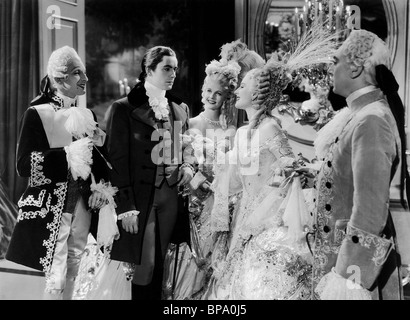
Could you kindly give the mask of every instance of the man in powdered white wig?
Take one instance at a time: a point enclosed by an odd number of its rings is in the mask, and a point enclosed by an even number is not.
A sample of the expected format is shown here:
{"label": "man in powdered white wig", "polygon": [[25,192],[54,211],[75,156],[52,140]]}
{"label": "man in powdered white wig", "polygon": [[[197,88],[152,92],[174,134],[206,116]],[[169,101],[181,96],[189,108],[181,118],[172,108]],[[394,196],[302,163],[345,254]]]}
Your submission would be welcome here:
{"label": "man in powdered white wig", "polygon": [[109,169],[104,157],[103,143],[105,134],[99,128],[92,111],[84,107],[77,106],[77,97],[85,93],[87,78],[84,65],[74,48],[64,46],[51,53],[48,64],[48,74],[42,81],[40,94],[32,101],[31,105],[24,113],[21,124],[17,148],[17,171],[20,176],[29,177],[29,184],[18,202],[19,215],[6,256],[8,260],[45,272],[45,288],[44,299],[70,299],[73,293],[74,281],[77,274],[81,255],[86,245],[91,226],[92,212],[105,206],[115,192],[107,180]]}
{"label": "man in powdered white wig", "polygon": [[315,144],[316,151],[323,163],[316,181],[317,194],[316,203],[316,224],[313,280],[317,285],[315,291],[320,299],[367,300],[404,299],[400,276],[401,258],[397,244],[395,227],[389,208],[390,183],[401,160],[401,192],[402,202],[406,207],[404,191],[405,179],[408,175],[405,155],[404,108],[397,94],[398,85],[390,69],[390,53],[385,43],[374,34],[365,30],[353,30],[349,36],[338,50],[334,58],[334,92],[346,98],[349,107],[322,129]]}

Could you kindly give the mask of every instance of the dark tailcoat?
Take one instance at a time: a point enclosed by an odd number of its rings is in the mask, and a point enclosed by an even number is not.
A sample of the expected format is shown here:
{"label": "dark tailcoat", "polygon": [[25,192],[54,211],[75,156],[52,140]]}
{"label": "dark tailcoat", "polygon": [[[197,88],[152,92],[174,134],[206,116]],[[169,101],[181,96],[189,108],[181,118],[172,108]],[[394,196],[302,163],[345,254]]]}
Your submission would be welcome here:
{"label": "dark tailcoat", "polygon": [[[152,207],[155,190],[155,183],[158,166],[152,155],[153,149],[162,141],[162,137],[158,133],[157,124],[154,113],[148,102],[148,98],[144,84],[141,82],[132,89],[128,96],[114,102],[110,108],[107,124],[107,147],[113,167],[111,181],[119,190],[116,196],[117,215],[132,210],[139,210],[139,230],[137,234],[128,233],[122,227],[121,221],[117,221],[120,232],[120,238],[114,242],[111,254],[111,259],[139,264],[141,260],[142,245],[148,217]],[[180,148],[179,135],[188,129],[189,110],[187,105],[167,91],[166,95],[170,110],[172,130],[172,142],[175,150]],[[176,222],[175,230],[179,236],[184,235],[189,237],[189,226],[187,212],[185,218]],[[182,162],[182,158],[167,183],[171,186],[177,184],[179,166]],[[181,207],[179,220],[185,212]],[[184,240],[184,236],[179,241]]]}
{"label": "dark tailcoat", "polygon": [[[91,194],[90,188],[91,182],[90,176],[86,182],[80,178],[76,181],[70,178],[64,146],[56,147],[49,146],[56,131],[50,128],[55,111],[51,105],[56,102],[51,102],[28,108],[23,115],[17,150],[17,171],[20,176],[29,177],[28,185],[18,202],[18,217],[6,255],[6,259],[41,271],[48,272],[51,266],[63,212],[68,212],[75,207],[78,197],[82,196],[88,210],[88,199]],[[108,180],[108,169],[105,160],[100,156],[105,153],[104,148],[98,147],[99,151],[93,148],[93,162],[91,170],[97,182],[101,179]],[[98,215],[94,214],[92,227],[95,231],[98,221]],[[49,127],[46,131],[45,126]]]}

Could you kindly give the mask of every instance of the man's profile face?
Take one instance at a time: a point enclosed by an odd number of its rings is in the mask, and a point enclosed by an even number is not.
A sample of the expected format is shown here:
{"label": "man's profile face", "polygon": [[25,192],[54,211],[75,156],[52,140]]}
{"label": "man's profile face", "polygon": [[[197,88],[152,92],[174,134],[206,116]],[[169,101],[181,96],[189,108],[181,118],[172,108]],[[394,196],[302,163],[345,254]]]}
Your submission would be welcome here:
{"label": "man's profile face", "polygon": [[339,48],[333,59],[332,71],[333,73],[333,92],[346,98],[350,94],[349,90],[352,79],[350,75],[350,67],[347,62],[346,57]]}

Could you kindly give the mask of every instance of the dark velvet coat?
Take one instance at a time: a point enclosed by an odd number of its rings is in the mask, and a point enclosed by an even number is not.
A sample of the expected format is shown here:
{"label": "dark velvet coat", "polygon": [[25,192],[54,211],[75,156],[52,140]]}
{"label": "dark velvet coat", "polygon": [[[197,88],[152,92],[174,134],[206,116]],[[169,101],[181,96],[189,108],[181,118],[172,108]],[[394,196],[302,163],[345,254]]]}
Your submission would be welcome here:
{"label": "dark velvet coat", "polygon": [[[139,210],[139,233],[131,234],[123,230],[121,221],[117,221],[120,232],[120,238],[114,242],[111,254],[111,259],[139,264],[141,259],[142,246],[145,229],[152,206],[155,190],[155,182],[157,166],[151,157],[152,150],[161,140],[157,129],[154,112],[148,102],[148,98],[144,85],[141,81],[132,90],[128,96],[114,102],[110,108],[107,124],[107,137],[106,141],[110,159],[113,166],[111,181],[119,190],[116,195],[117,215],[132,210]],[[173,122],[171,121],[173,128],[172,142],[179,148],[179,135],[188,129],[189,110],[187,105],[167,91],[166,96],[172,114]],[[184,200],[180,199],[179,214],[171,241],[175,243],[189,241],[189,229],[188,214],[183,205]],[[180,159],[179,164],[185,161],[194,164],[186,159]],[[180,131],[175,123],[182,124]],[[177,176],[178,168],[175,173]]]}
{"label": "dark velvet coat", "polygon": [[[66,158],[66,153],[63,147],[51,148],[42,119],[39,114],[40,110],[46,110],[49,114],[54,112],[51,106],[52,102],[28,108],[23,115],[17,149],[17,171],[20,176],[29,177],[28,185],[18,202],[18,217],[6,255],[6,259],[41,271],[48,272],[51,266],[61,221],[62,213],[68,211],[68,207],[74,207],[79,196],[83,197],[88,209],[88,199],[91,194],[90,188],[91,182],[90,176],[86,182],[80,178],[76,181],[69,177],[68,164]],[[105,153],[104,148],[99,148],[99,152],[93,149],[93,162],[91,171],[94,175],[97,182],[101,179],[107,181],[109,176],[107,163],[100,155]],[[98,214],[93,214],[92,227],[95,231],[98,221]],[[68,189],[72,190],[70,202],[68,198]]]}

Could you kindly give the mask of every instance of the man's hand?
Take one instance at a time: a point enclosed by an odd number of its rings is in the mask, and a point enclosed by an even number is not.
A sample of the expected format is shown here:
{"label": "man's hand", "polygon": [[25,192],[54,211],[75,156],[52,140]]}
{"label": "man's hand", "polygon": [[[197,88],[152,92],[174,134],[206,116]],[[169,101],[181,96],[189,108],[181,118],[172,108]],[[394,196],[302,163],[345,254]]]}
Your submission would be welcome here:
{"label": "man's hand", "polygon": [[133,216],[124,217],[122,220],[122,226],[124,230],[132,234],[137,234],[138,232],[138,221],[139,223],[138,216],[136,215],[131,215]]}
{"label": "man's hand", "polygon": [[107,200],[106,196],[102,193],[98,191],[94,191],[90,197],[89,196],[88,204],[90,208],[95,209],[100,209],[105,205],[107,204]]}
{"label": "man's hand", "polygon": [[178,182],[179,180],[178,187],[183,186],[188,183],[190,182],[193,177],[194,173],[192,169],[188,166],[182,166],[179,171],[178,176]]}

